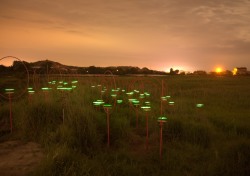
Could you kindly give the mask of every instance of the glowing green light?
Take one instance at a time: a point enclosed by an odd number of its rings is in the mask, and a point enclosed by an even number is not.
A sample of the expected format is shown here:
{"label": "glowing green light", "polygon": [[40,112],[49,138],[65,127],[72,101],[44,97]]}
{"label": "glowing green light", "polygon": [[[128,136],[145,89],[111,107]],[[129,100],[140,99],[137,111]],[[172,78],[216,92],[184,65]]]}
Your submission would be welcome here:
{"label": "glowing green light", "polygon": [[73,85],[72,87],[73,89],[77,87],[78,86]]}
{"label": "glowing green light", "polygon": [[174,104],[175,103],[171,101],[170,103],[169,101],[169,105],[173,106]]}
{"label": "glowing green light", "polygon": [[69,91],[73,89],[69,87],[67,87],[69,88],[65,87],[57,87],[57,91],[58,90],[66,91],[64,90]]}
{"label": "glowing green light", "polygon": [[151,95],[147,92],[143,93],[148,97]]}
{"label": "glowing green light", "polygon": [[134,91],[135,93],[139,93],[141,91],[135,90]]}
{"label": "glowing green light", "polygon": [[91,88],[95,88],[95,86],[91,86]]}
{"label": "glowing green light", "polygon": [[97,100],[97,102],[105,102],[102,100]]}
{"label": "glowing green light", "polygon": [[28,93],[30,94],[34,94],[36,92],[32,90],[29,90]]}
{"label": "glowing green light", "polygon": [[103,100],[96,100],[98,101],[94,101],[93,104],[95,106],[99,106],[105,103],[104,102]]}
{"label": "glowing green light", "polygon": [[143,106],[140,108],[147,112],[148,111],[152,110],[151,109],[151,107],[149,106]]}
{"label": "glowing green light", "polygon": [[130,103],[136,100],[137,99],[128,99]]}
{"label": "glowing green light", "polygon": [[30,90],[34,90],[33,89],[32,87],[30,87],[26,89]]}
{"label": "glowing green light", "polygon": [[13,94],[14,93],[14,89],[6,88],[8,89],[5,89],[6,94]]}
{"label": "glowing green light", "polygon": [[167,117],[159,117],[157,121],[160,122],[164,122],[164,124],[167,120]]}
{"label": "glowing green light", "polygon": [[139,104],[141,102],[138,100],[133,100],[132,103],[135,104]]}
{"label": "glowing green light", "polygon": [[172,97],[169,95],[167,95],[166,98],[169,99]]}
{"label": "glowing green light", "polygon": [[63,84],[63,81],[59,81],[59,84]]}
{"label": "glowing green light", "polygon": [[103,89],[101,92],[102,94],[106,92],[104,91]]}
{"label": "glowing green light", "polygon": [[99,87],[101,87],[101,85],[96,85]]}
{"label": "glowing green light", "polygon": [[167,98],[165,97],[161,97],[162,102],[163,101],[167,101]]}
{"label": "glowing green light", "polygon": [[128,92],[126,93],[129,97],[130,96],[134,94],[134,92]]}
{"label": "glowing green light", "polygon": [[135,100],[133,101],[132,102],[135,107],[136,107],[140,106],[140,101],[136,100]]}
{"label": "glowing green light", "polygon": [[74,84],[79,83],[77,82],[79,81],[75,80],[70,83]]}
{"label": "glowing green light", "polygon": [[116,96],[117,98],[117,94],[111,94],[111,97],[115,98]]}
{"label": "glowing green light", "polygon": [[145,99],[145,95],[144,94],[140,94],[139,98],[143,99],[144,97]]}
{"label": "glowing green light", "polygon": [[67,85],[68,85],[68,82],[65,82],[62,84]]}
{"label": "glowing green light", "polygon": [[198,108],[201,108],[205,105],[203,104],[196,104],[197,109]]}
{"label": "glowing green light", "polygon": [[150,105],[150,102],[148,101],[145,102],[146,105]]}
{"label": "glowing green light", "polygon": [[102,106],[106,109],[111,109],[112,107],[112,105],[110,104],[105,104]]}
{"label": "glowing green light", "polygon": [[120,104],[124,101],[122,100],[117,100],[117,103]]}
{"label": "glowing green light", "polygon": [[51,82],[48,82],[48,84],[51,84]]}
{"label": "glowing green light", "polygon": [[48,91],[52,89],[52,88],[45,87],[40,89],[44,90],[42,91]]}
{"label": "glowing green light", "polygon": [[122,91],[123,92],[125,92],[124,88]]}

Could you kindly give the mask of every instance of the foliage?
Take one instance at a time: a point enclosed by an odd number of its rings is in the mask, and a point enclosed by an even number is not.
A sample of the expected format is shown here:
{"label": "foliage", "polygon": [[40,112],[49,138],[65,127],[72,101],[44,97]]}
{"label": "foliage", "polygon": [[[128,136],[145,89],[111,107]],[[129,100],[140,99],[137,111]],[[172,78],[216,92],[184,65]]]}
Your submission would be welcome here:
{"label": "foliage", "polygon": [[[47,157],[42,161],[40,167],[30,175],[143,175],[249,175],[250,141],[250,128],[249,97],[250,82],[248,77],[204,77],[186,76],[184,77],[141,78],[127,77],[120,77],[116,78],[117,87],[124,88],[126,92],[136,89],[144,89],[152,94],[147,98],[151,103],[151,110],[148,114],[149,118],[149,149],[145,151],[145,135],[146,113],[138,109],[139,125],[136,129],[136,109],[129,104],[126,94],[120,93],[117,97],[124,100],[123,104],[114,106],[110,115],[110,147],[107,147],[107,137],[106,114],[103,108],[93,107],[92,102],[101,98],[100,90],[97,85],[105,83],[110,91],[113,79],[95,77],[79,78],[77,88],[71,92],[63,93],[54,90],[46,94],[38,90],[29,100],[27,96],[13,102],[13,108],[14,130],[12,135],[24,140],[38,141],[44,147]],[[161,160],[159,156],[159,126],[156,119],[160,116],[161,78],[168,84],[163,94],[172,95],[170,101],[175,101],[175,106],[169,106],[166,101],[163,105],[163,115],[169,118],[163,129],[163,155]],[[8,100],[0,102],[0,121],[4,123],[8,122]],[[203,103],[205,107],[199,108],[195,107],[199,103]],[[113,106],[114,99],[106,98]]]}

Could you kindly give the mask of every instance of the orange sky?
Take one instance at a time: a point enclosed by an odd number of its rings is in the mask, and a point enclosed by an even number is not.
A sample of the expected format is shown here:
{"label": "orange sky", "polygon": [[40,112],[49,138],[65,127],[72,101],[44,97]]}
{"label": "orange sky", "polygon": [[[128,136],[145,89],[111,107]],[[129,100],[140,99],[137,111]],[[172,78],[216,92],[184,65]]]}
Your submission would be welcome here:
{"label": "orange sky", "polygon": [[1,40],[0,47],[0,58],[9,55],[15,56],[22,60],[33,62],[34,61],[47,59],[59,62],[63,64],[81,66],[136,66],[159,70],[167,71],[171,68],[189,71],[200,70],[212,71],[218,65],[231,71],[234,67],[243,66],[250,68],[250,0],[231,1],[223,0],[197,1],[177,0],[173,1],[167,0],[135,0],[131,1],[117,0],[109,0],[105,1],[99,0],[56,0],[52,1],[46,0],[1,0],[0,15],[0,36]]}

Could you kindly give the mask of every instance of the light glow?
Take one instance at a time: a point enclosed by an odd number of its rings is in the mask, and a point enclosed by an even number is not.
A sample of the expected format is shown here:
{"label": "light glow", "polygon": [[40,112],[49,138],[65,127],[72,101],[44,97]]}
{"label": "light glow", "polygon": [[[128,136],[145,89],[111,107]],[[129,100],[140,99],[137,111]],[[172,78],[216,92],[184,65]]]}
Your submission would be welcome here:
{"label": "light glow", "polygon": [[220,73],[224,70],[220,67],[217,67],[215,71],[215,72],[219,74]]}

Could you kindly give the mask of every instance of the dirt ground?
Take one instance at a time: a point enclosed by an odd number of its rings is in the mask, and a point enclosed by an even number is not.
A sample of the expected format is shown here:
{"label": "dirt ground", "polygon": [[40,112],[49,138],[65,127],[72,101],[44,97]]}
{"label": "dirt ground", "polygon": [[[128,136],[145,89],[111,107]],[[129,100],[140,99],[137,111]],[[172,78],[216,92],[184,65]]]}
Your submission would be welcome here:
{"label": "dirt ground", "polygon": [[29,142],[25,143],[20,141],[8,141],[4,142],[0,142],[0,176],[24,176],[26,175],[37,167],[39,163],[40,163],[44,156],[42,149],[39,144],[33,142]]}

